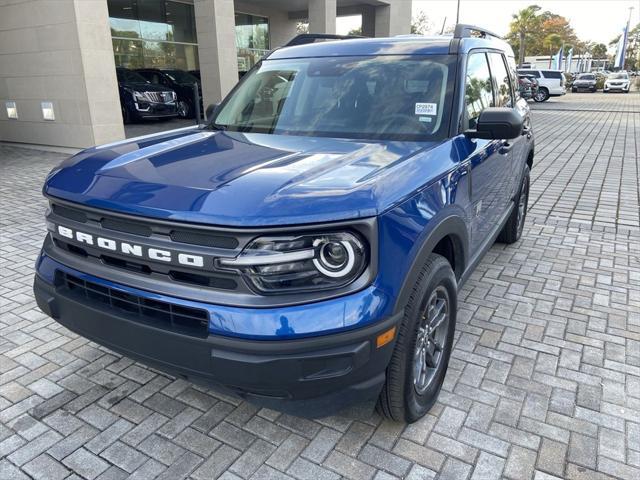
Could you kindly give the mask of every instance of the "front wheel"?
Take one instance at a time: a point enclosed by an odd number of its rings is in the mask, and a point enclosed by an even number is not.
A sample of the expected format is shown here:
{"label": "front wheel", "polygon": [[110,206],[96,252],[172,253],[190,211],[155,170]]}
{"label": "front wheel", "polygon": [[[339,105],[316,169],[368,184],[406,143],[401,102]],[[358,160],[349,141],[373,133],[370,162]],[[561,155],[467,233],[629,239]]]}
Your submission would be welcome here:
{"label": "front wheel", "polygon": [[548,90],[544,88],[540,88],[536,93],[534,97],[534,101],[537,102],[543,102],[549,99],[549,94]]}
{"label": "front wheel", "polygon": [[187,102],[181,100],[177,102],[177,112],[179,117],[182,118],[189,118],[191,114],[192,109],[190,104]]}
{"label": "front wheel", "polygon": [[381,415],[392,420],[404,422],[414,422],[426,414],[436,401],[444,380],[452,348],[455,328],[457,308],[457,282],[451,266],[445,258],[436,254],[430,254],[423,266],[417,279],[406,307],[404,317],[399,327],[394,351],[386,372],[386,381],[380,394],[376,408]]}
{"label": "front wheel", "polygon": [[506,223],[500,233],[497,240],[502,243],[511,244],[517,242],[520,238],[523,231],[528,205],[528,201],[530,181],[530,171],[528,165],[525,165],[521,184],[518,195],[516,199],[515,205]]}

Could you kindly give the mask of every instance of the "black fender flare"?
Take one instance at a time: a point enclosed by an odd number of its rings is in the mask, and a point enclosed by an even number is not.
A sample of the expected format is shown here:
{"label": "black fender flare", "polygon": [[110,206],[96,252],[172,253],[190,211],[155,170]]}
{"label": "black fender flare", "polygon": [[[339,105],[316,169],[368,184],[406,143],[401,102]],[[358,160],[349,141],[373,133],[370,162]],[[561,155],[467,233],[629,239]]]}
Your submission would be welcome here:
{"label": "black fender flare", "polygon": [[414,285],[427,258],[433,251],[436,245],[445,237],[450,236],[452,240],[456,262],[454,270],[455,275],[458,281],[462,278],[470,257],[469,252],[469,242],[470,236],[468,227],[464,219],[457,215],[450,215],[441,220],[435,228],[434,227],[423,242],[414,258],[412,263],[404,280],[395,304],[394,313],[401,311],[407,303]]}

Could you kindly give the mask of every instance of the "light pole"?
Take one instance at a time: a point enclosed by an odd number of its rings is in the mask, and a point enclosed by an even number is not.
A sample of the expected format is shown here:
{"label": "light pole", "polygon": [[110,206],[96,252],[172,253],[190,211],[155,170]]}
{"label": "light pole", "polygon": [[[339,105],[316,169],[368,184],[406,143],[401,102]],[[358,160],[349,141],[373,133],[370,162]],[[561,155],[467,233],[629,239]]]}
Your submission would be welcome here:
{"label": "light pole", "polygon": [[456,22],[456,26],[459,22],[460,8],[460,1],[462,0],[457,0],[457,5]]}

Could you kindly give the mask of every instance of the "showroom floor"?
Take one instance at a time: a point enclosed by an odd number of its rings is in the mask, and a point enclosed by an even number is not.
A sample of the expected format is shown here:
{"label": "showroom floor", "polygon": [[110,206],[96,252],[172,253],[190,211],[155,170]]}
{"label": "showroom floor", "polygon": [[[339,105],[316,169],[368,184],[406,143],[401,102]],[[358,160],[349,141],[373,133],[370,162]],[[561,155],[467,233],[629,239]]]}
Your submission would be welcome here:
{"label": "showroom floor", "polygon": [[533,107],[537,144],[529,213],[523,240],[512,246],[494,245],[462,291],[455,349],[439,401],[427,417],[410,426],[389,422],[363,408],[313,422],[262,409],[167,376],[115,354],[65,330],[38,310],[32,296],[33,265],[45,232],[43,216],[47,204],[39,193],[46,173],[66,155],[0,146],[0,478],[170,478],[270,478],[384,480],[391,478],[511,479],[594,478],[640,479],[640,143],[640,94],[608,95],[575,93]]}

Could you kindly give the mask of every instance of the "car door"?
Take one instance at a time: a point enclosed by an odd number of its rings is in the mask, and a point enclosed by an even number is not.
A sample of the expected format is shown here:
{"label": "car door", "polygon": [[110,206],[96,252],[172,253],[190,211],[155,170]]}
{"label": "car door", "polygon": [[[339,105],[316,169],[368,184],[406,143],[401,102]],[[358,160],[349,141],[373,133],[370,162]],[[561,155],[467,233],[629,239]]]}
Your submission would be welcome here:
{"label": "car door", "polygon": [[[477,253],[485,244],[498,225],[504,214],[506,194],[505,185],[512,174],[512,167],[509,160],[509,152],[504,150],[506,140],[489,140],[463,137],[459,143],[462,157],[470,166],[472,209],[471,213],[472,237],[471,243],[473,255]],[[473,51],[468,55],[465,73],[464,129],[474,129],[480,114],[484,109],[495,105],[494,84],[491,73],[487,51]]]}
{"label": "car door", "polygon": [[[491,51],[488,55],[490,62],[490,66],[495,88],[495,106],[514,109],[521,117],[525,126],[524,134],[527,135],[530,128],[529,108],[526,101],[518,95],[515,80],[515,59],[508,60],[502,53]],[[504,182],[501,198],[506,208],[510,207],[510,203],[516,194],[516,190],[519,186],[521,173],[527,153],[527,143],[524,136],[520,136],[514,139],[505,139],[500,150],[508,157],[509,175],[502,178]]]}
{"label": "car door", "polygon": [[517,74],[515,58],[512,56],[505,57],[507,67],[512,84],[514,107],[523,120],[523,127],[522,136],[516,140],[517,143],[512,154],[512,164],[514,169],[513,190],[514,197],[520,185],[522,170],[529,154],[530,142],[532,141],[533,133],[531,118],[531,110],[526,99],[521,97],[518,90],[514,87],[517,83]]}

